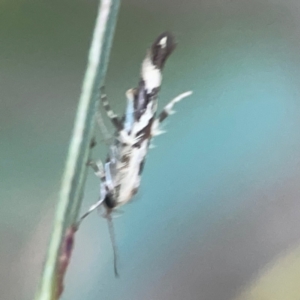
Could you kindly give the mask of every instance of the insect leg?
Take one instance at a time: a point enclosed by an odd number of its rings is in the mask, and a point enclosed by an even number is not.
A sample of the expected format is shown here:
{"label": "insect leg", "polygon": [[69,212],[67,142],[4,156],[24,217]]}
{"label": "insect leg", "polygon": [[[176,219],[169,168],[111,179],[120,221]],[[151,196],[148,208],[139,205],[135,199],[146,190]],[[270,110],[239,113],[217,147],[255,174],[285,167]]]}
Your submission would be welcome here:
{"label": "insect leg", "polygon": [[96,176],[103,182],[105,181],[105,174],[103,165],[102,161],[98,160],[100,161],[94,162],[95,161],[90,161],[86,164],[91,167],[94,171]]}
{"label": "insect leg", "polygon": [[107,194],[106,190],[105,181],[106,180],[103,165],[101,161],[95,162],[91,161],[87,163],[89,164],[88,165],[92,167],[97,177],[99,177],[101,181],[100,188],[100,198],[98,202],[91,206],[85,214],[83,214],[79,220],[78,225],[82,222],[83,219],[87,217],[90,213],[99,207],[103,202],[104,201]]}
{"label": "insect leg", "polygon": [[102,86],[101,93],[101,101],[104,108],[108,117],[109,117],[112,123],[118,131],[122,130],[122,125],[118,117],[113,111],[111,108],[109,103],[107,99],[107,95],[104,93],[104,89]]}
{"label": "insect leg", "polygon": [[87,216],[101,205],[105,199],[107,193],[106,191],[105,184],[103,181],[100,186],[100,197],[99,201],[98,201],[88,209],[88,211],[81,216],[78,223],[79,223],[78,226],[82,221],[83,219],[87,217]]}
{"label": "insect leg", "polygon": [[127,107],[125,115],[124,125],[125,129],[126,132],[130,132],[134,123],[134,98],[137,92],[136,89],[129,89],[126,93],[127,103]]}
{"label": "insect leg", "polygon": [[111,172],[111,162],[106,162],[104,168],[105,166],[106,181],[106,185],[107,185],[109,190],[113,190],[114,188],[113,180]]}
{"label": "insect leg", "polygon": [[109,131],[106,126],[103,119],[100,109],[99,109],[96,115],[96,121],[100,129],[106,145],[110,145],[112,143],[113,137],[109,132]]}
{"label": "insect leg", "polygon": [[159,129],[160,125],[169,115],[176,113],[172,110],[174,105],[178,102],[182,100],[182,99],[191,95],[192,93],[192,91],[188,91],[179,95],[173,99],[166,105],[162,111],[158,116],[158,117],[153,123],[151,133],[152,136],[160,135],[161,134],[165,132]]}

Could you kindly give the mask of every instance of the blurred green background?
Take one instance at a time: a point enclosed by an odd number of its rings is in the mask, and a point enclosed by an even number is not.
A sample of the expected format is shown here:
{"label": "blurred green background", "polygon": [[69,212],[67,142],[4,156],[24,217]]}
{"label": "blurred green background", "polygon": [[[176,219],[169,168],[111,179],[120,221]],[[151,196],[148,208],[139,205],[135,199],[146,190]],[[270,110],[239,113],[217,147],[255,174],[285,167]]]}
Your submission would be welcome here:
{"label": "blurred green background", "polygon": [[[62,299],[117,299],[228,300],[232,299],[287,300],[300,300],[300,273],[290,266],[300,265],[300,168],[299,98],[300,62],[300,2],[296,0],[126,0],[122,4],[113,46],[106,87],[112,105],[119,114],[125,109],[125,90],[137,85],[141,61],[147,48],[158,34],[166,30],[172,31],[178,39],[178,46],[165,68],[159,107],[163,107],[171,98],[182,92],[192,89],[194,94],[177,105],[177,113],[169,119],[165,127],[167,133],[155,139],[156,148],[149,153],[140,190],[134,201],[124,208],[124,215],[114,220],[120,261],[120,279],[114,279],[111,249],[106,222],[95,213],[85,221],[77,236],[75,251],[67,274],[65,292]],[[32,299],[39,279],[50,233],[62,174],[77,105],[98,3],[94,0],[18,0],[10,1],[0,0],[0,131],[1,135],[0,158],[0,283],[1,299]],[[90,171],[82,211],[97,200],[99,189],[98,179]],[[99,142],[93,153],[94,159],[105,158],[106,148]]]}

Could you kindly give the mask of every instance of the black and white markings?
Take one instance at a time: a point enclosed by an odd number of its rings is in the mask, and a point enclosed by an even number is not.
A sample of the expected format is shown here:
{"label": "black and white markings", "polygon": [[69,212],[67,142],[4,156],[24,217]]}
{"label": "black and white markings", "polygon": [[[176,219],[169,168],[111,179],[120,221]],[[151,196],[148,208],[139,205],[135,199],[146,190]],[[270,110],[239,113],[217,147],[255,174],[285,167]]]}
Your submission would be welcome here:
{"label": "black and white markings", "polygon": [[166,61],[175,48],[176,44],[172,34],[166,32],[157,37],[149,50],[142,64],[140,81],[137,88],[126,91],[127,107],[124,115],[121,120],[112,110],[102,90],[101,100],[107,115],[110,119],[116,130],[114,139],[110,146],[109,152],[105,163],[91,163],[96,175],[101,179],[100,190],[100,200],[95,204],[81,217],[80,221],[101,205],[105,208],[105,216],[110,220],[112,211],[130,201],[137,192],[140,185],[141,177],[150,143],[152,137],[164,133],[160,129],[160,125],[170,114],[174,113],[173,106],[178,102],[192,93],[191,91],[181,94],[168,103],[156,119],[158,93],[161,87],[162,77],[162,71]]}

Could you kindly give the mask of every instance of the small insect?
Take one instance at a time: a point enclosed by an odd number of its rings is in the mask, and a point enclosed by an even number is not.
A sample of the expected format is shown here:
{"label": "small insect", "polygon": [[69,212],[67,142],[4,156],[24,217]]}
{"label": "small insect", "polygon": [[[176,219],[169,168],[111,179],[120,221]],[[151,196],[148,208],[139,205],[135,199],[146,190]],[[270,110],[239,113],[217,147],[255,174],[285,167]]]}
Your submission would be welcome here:
{"label": "small insect", "polygon": [[101,181],[100,188],[100,199],[81,217],[80,221],[101,205],[105,208],[105,213],[104,217],[108,219],[111,237],[114,250],[114,258],[115,274],[117,275],[115,244],[111,216],[112,211],[130,201],[137,192],[140,185],[141,177],[150,143],[152,137],[164,133],[160,128],[161,123],[166,119],[168,115],[175,113],[172,109],[175,103],[190,95],[191,91],[181,94],[168,103],[156,119],[158,93],[161,87],[162,77],[162,70],[168,57],[174,51],[176,44],[173,35],[167,32],[158,36],[148,51],[141,68],[141,77],[137,88],[126,91],[127,103],[126,112],[121,120],[112,110],[106,96],[103,92],[101,98],[103,106],[116,131],[112,142],[110,146],[108,155],[104,165],[100,162],[90,164]]}

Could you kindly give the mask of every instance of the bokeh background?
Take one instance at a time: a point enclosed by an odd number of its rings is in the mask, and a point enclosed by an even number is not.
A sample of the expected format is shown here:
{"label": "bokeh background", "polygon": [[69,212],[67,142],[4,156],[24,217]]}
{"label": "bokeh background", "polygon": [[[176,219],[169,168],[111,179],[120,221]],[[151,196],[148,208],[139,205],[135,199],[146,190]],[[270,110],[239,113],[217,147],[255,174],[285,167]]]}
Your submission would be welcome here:
{"label": "bokeh background", "polygon": [[[149,153],[139,193],[133,202],[123,209],[123,215],[114,221],[120,261],[120,279],[114,279],[111,248],[106,222],[95,213],[85,221],[77,236],[75,250],[66,279],[66,288],[62,299],[96,299],[249,300],[300,300],[300,117],[300,58],[300,2],[296,0],[126,0],[122,4],[111,56],[106,87],[112,106],[120,114],[125,108],[125,91],[137,84],[140,66],[146,49],[157,35],[166,30],[172,31],[177,37],[178,47],[167,63],[159,104],[162,108],[171,98],[191,88],[194,94],[177,105],[177,113],[164,125],[168,133],[155,139],[156,148]],[[0,0],[0,205],[0,299],[33,299],[45,255],[78,100],[98,4],[97,0],[18,0],[10,1]],[[82,210],[86,210],[98,197],[98,180],[90,171]],[[99,137],[93,158],[104,158],[106,150]]]}

